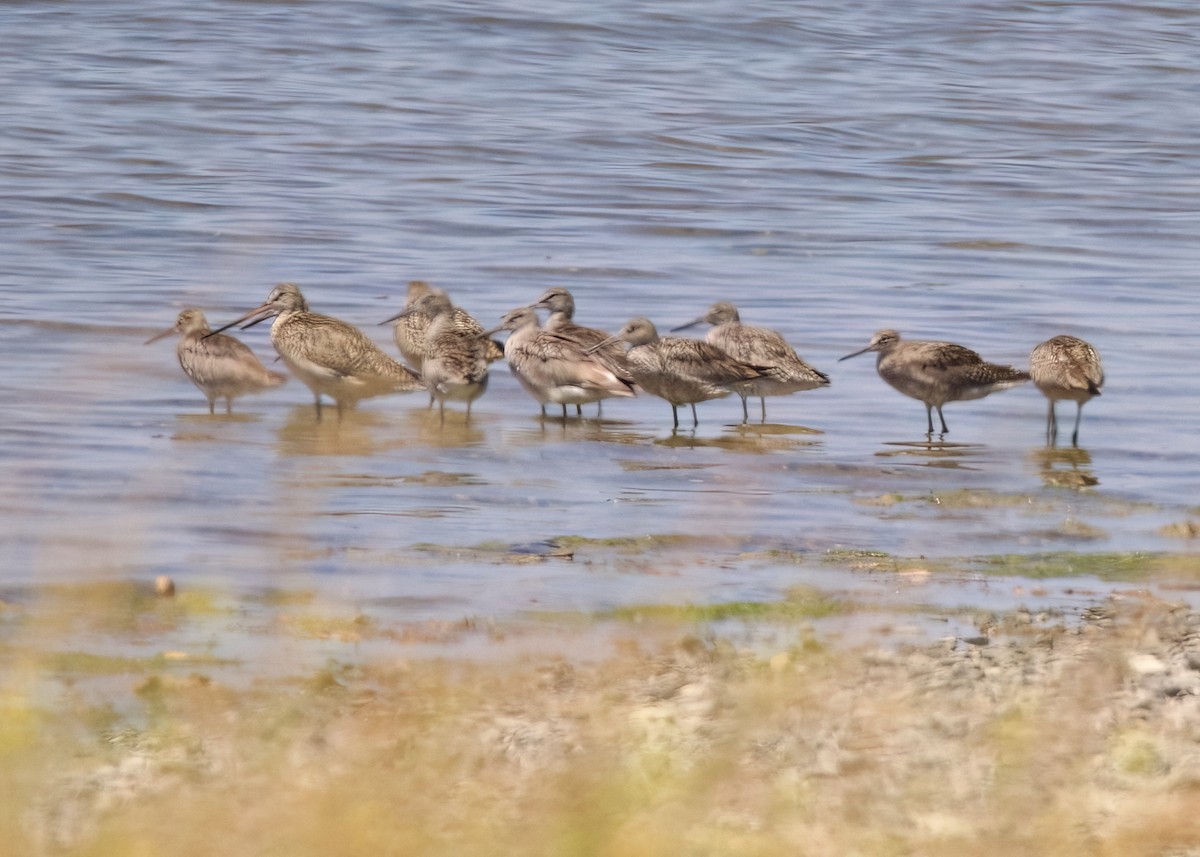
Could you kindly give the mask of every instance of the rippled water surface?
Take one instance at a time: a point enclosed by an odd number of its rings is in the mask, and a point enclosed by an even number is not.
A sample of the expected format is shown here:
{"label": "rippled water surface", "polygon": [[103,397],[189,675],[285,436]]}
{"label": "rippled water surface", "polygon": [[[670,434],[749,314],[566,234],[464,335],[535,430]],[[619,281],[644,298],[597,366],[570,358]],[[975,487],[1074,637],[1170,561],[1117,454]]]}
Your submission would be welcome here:
{"label": "rippled water surface", "polygon": [[[648,600],[695,601],[772,597],[795,582],[844,581],[828,551],[863,550],[936,558],[1051,552],[1189,551],[1159,528],[1192,515],[1200,470],[1194,423],[1200,167],[1200,12],[1190,3],[794,3],[788,2],[576,3],[165,2],[0,4],[0,76],[5,81],[0,168],[4,263],[0,268],[4,584],[154,575],[247,589],[302,585],[383,604],[410,618],[506,615],[531,608],[588,610]],[[770,401],[767,425],[740,427],[737,398],[701,404],[699,429],[672,433],[669,406],[650,397],[607,403],[603,419],[544,420],[501,364],[468,425],[456,410],[442,428],[421,395],[370,400],[343,421],[316,422],[308,392],[297,379],[214,418],[177,366],[170,341],[141,345],[189,305],[221,324],[259,304],[276,281],[297,281],[315,309],[357,324],[394,354],[387,327],[413,277],[434,281],[487,324],[555,284],[574,291],[580,322],[611,329],[637,314],[671,328],[723,298],[738,303],[744,321],[776,327],[833,381],[831,388]],[[1032,387],[947,407],[948,444],[925,443],[923,407],[884,386],[868,357],[837,363],[885,325],[916,338],[955,339],[998,361],[1023,365],[1033,344],[1065,331],[1093,341],[1106,361],[1105,393],[1085,408],[1081,450],[1044,449],[1044,400]],[[607,541],[547,559],[548,541],[572,534]],[[269,362],[273,355],[265,324],[239,335]],[[646,534],[691,536],[673,547],[622,545]]]}

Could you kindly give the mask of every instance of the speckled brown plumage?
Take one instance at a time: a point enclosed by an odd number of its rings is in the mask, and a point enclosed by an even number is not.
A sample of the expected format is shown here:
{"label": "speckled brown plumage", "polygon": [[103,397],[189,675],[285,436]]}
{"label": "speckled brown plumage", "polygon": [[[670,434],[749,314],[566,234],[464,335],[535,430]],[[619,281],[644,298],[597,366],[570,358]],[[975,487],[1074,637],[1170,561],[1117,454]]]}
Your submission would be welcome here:
{"label": "speckled brown plumage", "polygon": [[469,420],[472,402],[485,392],[488,382],[488,339],[481,335],[484,331],[467,329],[461,322],[449,298],[442,292],[431,292],[422,296],[414,305],[414,312],[419,312],[429,319],[423,344],[421,363],[421,375],[432,397],[438,401],[440,421],[444,422],[445,401],[465,401]]}
{"label": "speckled brown plumage", "polygon": [[567,405],[579,405],[613,397],[630,397],[635,396],[632,383],[619,377],[600,359],[586,352],[576,342],[540,328],[536,312],[530,307],[518,307],[503,316],[499,329],[511,331],[505,343],[505,356],[511,371],[525,389],[541,406],[544,415],[546,403],[562,405],[564,419]]}
{"label": "speckled brown plumage", "polygon": [[[421,298],[431,294],[447,296],[443,290],[421,280],[412,280],[408,285],[404,310],[382,323],[392,323],[394,341],[404,361],[415,370],[420,371],[426,334],[432,319],[428,312],[420,308]],[[464,333],[482,333],[485,328],[462,307],[453,306],[452,311],[453,324]],[[490,362],[501,359],[504,355],[502,344],[490,339],[484,339],[485,358]]]}
{"label": "speckled brown plumage", "polygon": [[704,315],[673,330],[678,331],[703,323],[712,325],[704,339],[739,360],[765,369],[765,378],[736,385],[734,389],[741,399],[743,408],[743,423],[748,421],[747,397],[759,396],[762,420],[766,420],[765,397],[782,395],[829,386],[829,377],[806,363],[778,332],[771,329],[743,324],[734,305],[727,302],[717,302]]}
{"label": "speckled brown plumage", "polygon": [[327,395],[335,401],[339,416],[345,407],[352,407],[360,400],[390,393],[415,392],[426,388],[417,374],[386,355],[359,329],[343,321],[310,311],[298,287],[290,283],[282,283],[274,288],[264,304],[222,328],[245,322],[243,329],[272,317],[271,340],[284,363],[314,394],[318,417],[321,413],[321,395]]}
{"label": "speckled brown plumage", "polygon": [[926,405],[928,433],[933,435],[932,409],[937,409],[943,434],[949,432],[941,409],[948,402],[981,398],[1030,380],[1029,373],[1010,366],[987,363],[975,352],[958,344],[936,341],[904,341],[895,330],[881,330],[875,334],[867,347],[839,359],[844,360],[871,351],[877,354],[876,369],[881,378],[903,394],[922,401]]}
{"label": "speckled brown plumage", "polygon": [[226,413],[231,413],[233,399],[242,395],[258,393],[285,383],[287,375],[266,369],[249,347],[233,337],[222,334],[213,334],[203,312],[194,308],[187,308],[180,313],[174,326],[147,340],[147,345],[174,333],[181,334],[175,348],[181,369],[205,395],[208,401],[210,413],[215,413],[215,402],[222,397],[226,401]]}
{"label": "speckled brown plumage", "polygon": [[672,407],[674,428],[678,428],[677,406],[684,404],[691,406],[694,427],[699,424],[694,404],[732,394],[737,384],[766,378],[766,369],[740,361],[721,349],[705,341],[673,337],[660,337],[653,323],[644,317],[636,317],[625,324],[610,340],[627,342],[630,346],[626,356],[630,372],[639,386],[648,392],[669,402]]}
{"label": "speckled brown plumage", "polygon": [[1071,335],[1058,335],[1034,347],[1030,356],[1030,374],[1035,385],[1048,398],[1047,442],[1053,444],[1057,437],[1057,425],[1055,405],[1058,400],[1071,400],[1077,404],[1077,412],[1071,443],[1077,446],[1082,406],[1093,397],[1099,396],[1104,382],[1103,368],[1097,351],[1087,342]]}

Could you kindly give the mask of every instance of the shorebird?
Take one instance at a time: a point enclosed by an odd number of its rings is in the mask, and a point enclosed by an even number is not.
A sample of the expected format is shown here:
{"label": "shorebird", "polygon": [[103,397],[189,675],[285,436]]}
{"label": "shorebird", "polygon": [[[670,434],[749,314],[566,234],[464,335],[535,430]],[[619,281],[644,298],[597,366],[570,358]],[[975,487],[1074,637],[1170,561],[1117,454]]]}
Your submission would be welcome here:
{"label": "shorebird", "polygon": [[392,393],[414,392],[426,388],[418,375],[390,358],[356,327],[329,316],[311,312],[298,287],[290,283],[281,283],[272,290],[265,303],[219,329],[213,335],[242,322],[243,330],[272,317],[271,340],[284,363],[314,394],[318,420],[321,416],[321,395],[327,395],[335,401],[340,420],[344,407],[352,407],[361,399]]}
{"label": "shorebird", "polygon": [[[397,347],[406,363],[415,370],[420,371],[424,348],[426,332],[432,319],[428,313],[418,308],[421,298],[430,294],[447,295],[443,290],[421,280],[411,280],[408,285],[404,310],[380,324],[393,323],[393,336]],[[476,334],[483,332],[484,327],[462,308],[453,307],[453,314],[456,324],[462,331]],[[504,355],[503,346],[493,340],[486,339],[486,357],[489,362],[501,359]]]}
{"label": "shorebird", "polygon": [[594,402],[611,397],[634,397],[633,383],[618,376],[601,359],[589,354],[575,342],[540,328],[536,311],[529,306],[513,309],[502,317],[500,326],[486,335],[502,330],[510,331],[504,349],[509,368],[526,391],[540,404],[543,417],[546,403],[561,405],[564,421],[567,415],[566,406]]}
{"label": "shorebird", "polygon": [[690,404],[694,428],[698,425],[695,403],[730,395],[737,384],[767,378],[765,368],[743,362],[710,343],[701,340],[659,336],[653,323],[644,317],[637,317],[626,323],[618,332],[596,348],[610,342],[622,341],[631,345],[626,355],[630,372],[636,383],[648,392],[668,401],[672,405],[674,428],[678,429],[678,405]]}
{"label": "shorebird", "polygon": [[468,421],[472,402],[485,392],[488,381],[488,346],[490,341],[482,336],[482,328],[474,330],[462,324],[449,298],[441,290],[426,293],[418,299],[410,312],[423,314],[429,319],[424,338],[420,367],[421,375],[433,399],[438,400],[440,422],[444,424],[445,401],[450,400],[466,402]]}
{"label": "shorebird", "polygon": [[1047,442],[1052,445],[1057,438],[1056,401],[1066,399],[1074,401],[1078,407],[1071,444],[1077,447],[1082,406],[1094,396],[1099,396],[1104,382],[1104,375],[1099,355],[1089,343],[1071,335],[1058,335],[1036,346],[1030,354],[1030,374],[1035,385],[1048,398]]}
{"label": "shorebird", "polygon": [[233,398],[243,395],[260,392],[283,384],[287,379],[287,375],[266,369],[249,347],[231,336],[213,333],[202,311],[193,307],[180,312],[175,325],[148,339],[145,344],[150,344],[175,333],[181,334],[176,346],[177,357],[184,372],[208,399],[210,414],[215,413],[215,401],[223,397],[226,402],[226,413],[231,413]]}
{"label": "shorebird", "polygon": [[867,347],[839,359],[844,360],[870,351],[877,352],[877,372],[883,380],[903,394],[923,402],[927,408],[928,434],[933,435],[932,410],[937,409],[943,435],[948,431],[941,408],[950,401],[977,399],[1030,380],[1030,374],[1013,367],[987,363],[974,351],[953,343],[934,341],[904,341],[895,330],[881,330],[875,334]]}
{"label": "shorebird", "polygon": [[[530,307],[548,309],[551,313],[542,329],[577,344],[584,351],[600,345],[611,338],[607,331],[580,325],[574,322],[575,303],[572,295],[566,288],[554,287],[546,290]],[[611,341],[591,352],[615,374],[625,380],[632,381],[629,375],[624,347],[619,342]],[[602,403],[598,401],[598,414]]]}
{"label": "shorebird", "polygon": [[765,397],[814,389],[831,384],[828,376],[807,364],[778,332],[766,328],[742,324],[736,306],[727,302],[717,302],[702,316],[686,324],[673,328],[672,333],[703,323],[712,325],[704,339],[739,360],[765,369],[766,378],[737,384],[734,389],[741,399],[743,410],[743,424],[748,422],[747,398],[754,395],[760,398],[762,422],[766,422]]}

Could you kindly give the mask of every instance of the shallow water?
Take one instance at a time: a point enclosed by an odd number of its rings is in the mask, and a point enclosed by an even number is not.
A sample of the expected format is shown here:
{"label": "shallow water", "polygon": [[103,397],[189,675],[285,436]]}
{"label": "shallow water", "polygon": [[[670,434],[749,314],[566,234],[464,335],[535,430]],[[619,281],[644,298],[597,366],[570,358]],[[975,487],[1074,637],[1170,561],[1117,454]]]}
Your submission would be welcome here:
{"label": "shallow water", "polygon": [[[170,573],[183,586],[316,588],[351,603],[385,603],[412,620],[668,602],[772,598],[795,582],[847,583],[822,557],[844,547],[936,558],[1043,552],[1192,551],[1158,529],[1192,514],[1200,465],[1191,422],[1200,405],[1194,375],[1200,128],[1197,11],[1187,4],[965,2],[948,15],[944,5],[690,2],[648,12],[639,4],[385,4],[156,3],[0,5],[0,72],[6,81],[0,216],[6,224],[0,302],[5,417],[0,427],[5,585]],[[457,410],[442,429],[420,395],[373,400],[341,422],[315,422],[309,394],[297,380],[214,418],[177,366],[170,343],[140,344],[193,304],[219,324],[260,303],[275,281],[297,281],[315,309],[356,323],[392,352],[387,327],[409,278],[431,279],[486,323],[556,284],[575,292],[581,322],[613,329],[635,313],[671,328],[720,298],[737,302],[746,322],[773,325],[834,380],[831,388],[769,401],[769,424],[740,428],[737,399],[701,404],[698,430],[671,433],[669,406],[648,397],[605,405],[604,419],[538,420],[537,409],[500,365],[467,426]],[[915,337],[961,340],[995,361],[1023,364],[1032,345],[1060,331],[1084,336],[1101,350],[1109,382],[1085,411],[1080,451],[1043,448],[1045,402],[1032,387],[947,407],[948,444],[925,443],[923,407],[884,386],[868,357],[836,363],[885,325]],[[697,537],[679,550],[596,551],[517,563],[467,546],[537,555],[555,537],[577,534],[606,540],[661,533]],[[1007,604],[1013,585],[966,587],[961,600]],[[273,356],[264,325],[241,335],[265,360]],[[785,548],[788,560],[762,559],[763,548]]]}

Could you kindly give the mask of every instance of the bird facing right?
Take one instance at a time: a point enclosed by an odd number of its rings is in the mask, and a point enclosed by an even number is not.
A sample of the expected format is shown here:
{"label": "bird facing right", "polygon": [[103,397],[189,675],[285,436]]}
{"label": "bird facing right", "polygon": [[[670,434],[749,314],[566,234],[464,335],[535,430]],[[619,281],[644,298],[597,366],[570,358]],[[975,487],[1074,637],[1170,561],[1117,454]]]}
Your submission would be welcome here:
{"label": "bird facing right", "polygon": [[932,410],[937,409],[943,435],[948,432],[942,411],[943,405],[952,401],[978,399],[1030,380],[1030,374],[1010,366],[987,363],[975,352],[961,345],[938,341],[904,341],[896,330],[882,330],[875,333],[867,347],[839,359],[844,360],[871,351],[877,354],[877,372],[883,380],[903,394],[923,402],[927,410],[927,435],[933,435]]}
{"label": "bird facing right", "polygon": [[1099,396],[1104,382],[1104,375],[1099,355],[1087,341],[1068,335],[1058,335],[1034,347],[1030,356],[1030,374],[1035,385],[1048,398],[1047,443],[1052,445],[1057,439],[1057,425],[1055,405],[1058,400],[1072,400],[1078,405],[1071,445],[1077,446],[1082,406],[1094,396]]}
{"label": "bird facing right", "polygon": [[702,316],[672,330],[679,331],[703,323],[713,325],[706,333],[705,340],[743,362],[764,368],[766,377],[736,385],[734,389],[740,397],[743,405],[743,424],[748,422],[747,397],[759,396],[762,420],[766,422],[765,397],[815,389],[831,384],[828,376],[807,364],[777,331],[766,328],[742,324],[736,306],[727,302],[717,302]]}

